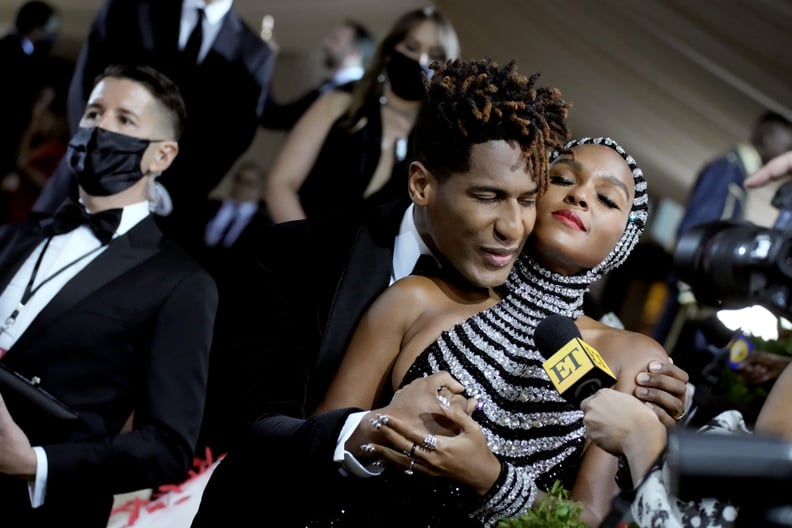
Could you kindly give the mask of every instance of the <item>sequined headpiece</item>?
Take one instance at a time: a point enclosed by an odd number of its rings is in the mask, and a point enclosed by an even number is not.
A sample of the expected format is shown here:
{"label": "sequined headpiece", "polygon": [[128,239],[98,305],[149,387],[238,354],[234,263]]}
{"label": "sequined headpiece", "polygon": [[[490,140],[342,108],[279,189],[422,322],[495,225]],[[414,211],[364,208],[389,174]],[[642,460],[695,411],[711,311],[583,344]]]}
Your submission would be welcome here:
{"label": "sequined headpiece", "polygon": [[632,156],[625,151],[615,140],[607,137],[585,138],[574,139],[566,143],[563,150],[555,151],[550,156],[551,163],[567,150],[579,145],[592,144],[605,145],[617,152],[627,163],[633,175],[635,186],[635,194],[629,214],[626,229],[614,248],[602,262],[585,273],[593,281],[623,264],[639,240],[647,222],[648,214],[648,204],[647,183],[642,171]]}

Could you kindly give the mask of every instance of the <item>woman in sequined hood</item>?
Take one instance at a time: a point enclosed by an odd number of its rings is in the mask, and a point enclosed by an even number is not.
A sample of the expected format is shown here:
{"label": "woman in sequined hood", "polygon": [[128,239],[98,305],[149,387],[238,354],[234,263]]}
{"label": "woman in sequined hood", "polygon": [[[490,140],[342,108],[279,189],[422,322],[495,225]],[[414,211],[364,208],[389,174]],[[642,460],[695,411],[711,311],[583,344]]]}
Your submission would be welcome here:
{"label": "woman in sequined hood", "polygon": [[[558,394],[541,366],[546,358],[535,347],[532,334],[540,320],[555,313],[573,318],[586,341],[599,351],[617,377],[616,390],[633,393],[635,376],[652,360],[669,361],[662,347],[646,335],[609,327],[583,315],[583,296],[593,282],[625,260],[638,241],[647,218],[646,180],[630,155],[609,137],[576,139],[552,154],[548,182],[537,200],[535,228],[503,289],[490,289],[486,302],[473,303],[459,292],[466,288],[458,275],[412,276],[396,283],[371,307],[320,410],[346,406],[377,408],[393,391],[420,377],[447,370],[465,388],[461,396],[445,388],[437,388],[441,400],[451,403],[421,430],[395,419],[376,417],[370,422],[381,440],[350,448],[353,455],[367,462],[372,473],[387,469],[373,481],[400,483],[405,494],[403,510],[413,513],[418,526],[459,526],[461,513],[474,526],[495,526],[500,519],[519,516],[529,510],[539,495],[560,479],[585,506],[583,520],[597,526],[608,511],[615,492],[616,457],[586,443],[581,411]],[[685,379],[668,394],[670,414],[679,415]],[[388,328],[398,328],[398,354],[382,343]]]}

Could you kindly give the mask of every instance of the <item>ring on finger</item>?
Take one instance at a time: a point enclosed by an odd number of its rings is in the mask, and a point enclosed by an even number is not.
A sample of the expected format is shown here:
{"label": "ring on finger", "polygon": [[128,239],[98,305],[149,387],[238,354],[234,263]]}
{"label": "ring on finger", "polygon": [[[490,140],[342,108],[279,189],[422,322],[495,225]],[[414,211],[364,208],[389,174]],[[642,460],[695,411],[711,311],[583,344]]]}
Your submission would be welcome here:
{"label": "ring on finger", "polygon": [[437,444],[437,440],[436,436],[428,432],[423,441],[422,446],[425,450],[430,451],[430,452],[435,450]]}
{"label": "ring on finger", "polygon": [[411,457],[410,459],[410,463],[408,468],[404,470],[404,473],[409,476],[413,475],[415,473],[414,472],[413,468],[415,463],[415,459]]}
{"label": "ring on finger", "polygon": [[382,426],[387,424],[389,420],[387,416],[377,413],[373,419],[372,417],[369,421],[374,428],[379,430]]}
{"label": "ring on finger", "polygon": [[408,455],[411,459],[414,459],[415,452],[418,446],[418,444],[417,443],[413,443]]}
{"label": "ring on finger", "polygon": [[450,403],[449,399],[445,396],[441,394],[437,394],[436,398],[440,403],[442,405],[445,407],[449,407]]}
{"label": "ring on finger", "polygon": [[676,417],[673,417],[673,419],[677,422],[682,421],[687,415],[687,409],[684,409],[680,415]]}

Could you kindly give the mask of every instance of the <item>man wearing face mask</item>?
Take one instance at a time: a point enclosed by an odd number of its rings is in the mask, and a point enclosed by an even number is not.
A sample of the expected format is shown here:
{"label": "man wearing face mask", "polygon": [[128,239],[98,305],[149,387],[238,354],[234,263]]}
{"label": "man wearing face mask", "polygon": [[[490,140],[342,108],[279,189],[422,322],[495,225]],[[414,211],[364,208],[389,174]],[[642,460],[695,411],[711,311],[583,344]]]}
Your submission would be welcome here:
{"label": "man wearing face mask", "polygon": [[[185,479],[192,461],[203,412],[209,351],[217,302],[217,288],[208,273],[161,233],[150,213],[157,204],[157,176],[175,160],[186,112],[178,87],[156,70],[143,66],[109,66],[96,82],[77,132],[70,142],[66,159],[79,184],[79,199],[64,202],[53,217],[0,227],[0,368],[7,376],[0,375],[0,487],[3,507],[2,522],[10,518],[20,526],[55,526],[67,518],[83,527],[106,527],[114,494],[179,482]],[[32,381],[33,391],[19,389],[19,375]],[[44,392],[61,403],[54,405]]]}
{"label": "man wearing face mask", "polygon": [[335,89],[320,96],[297,121],[273,163],[265,191],[265,200],[273,221],[277,223],[297,219],[320,217],[337,213],[360,212],[363,208],[407,197],[407,170],[411,159],[410,136],[424,93],[424,80],[429,73],[428,64],[435,60],[455,59],[459,53],[459,42],[451,21],[437,9],[427,8],[409,11],[400,17],[379,45],[364,74],[350,93]]}

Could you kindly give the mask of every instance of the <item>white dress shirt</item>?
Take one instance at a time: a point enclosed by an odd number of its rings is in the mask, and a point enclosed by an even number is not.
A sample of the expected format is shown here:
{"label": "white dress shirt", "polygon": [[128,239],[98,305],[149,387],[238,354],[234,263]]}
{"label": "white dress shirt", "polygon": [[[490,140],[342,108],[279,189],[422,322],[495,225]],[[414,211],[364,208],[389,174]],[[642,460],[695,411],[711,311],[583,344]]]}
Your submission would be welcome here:
{"label": "white dress shirt", "polygon": [[[230,199],[226,199],[222,203],[215,216],[207,225],[205,233],[205,242],[207,246],[213,247],[219,245],[226,247],[230,247],[234,243],[258,209],[258,204],[255,202],[248,202],[238,203]],[[228,231],[230,221],[233,222]]]}
{"label": "white dress shirt", "polygon": [[196,23],[198,15],[197,10],[201,7],[204,11],[204,17],[201,49],[198,54],[198,63],[202,62],[211,48],[222,26],[223,17],[232,9],[233,0],[219,0],[207,6],[203,0],[184,0],[182,4],[182,8],[179,39],[179,49],[184,49],[191,33]]}
{"label": "white dress shirt", "polygon": [[[395,240],[393,260],[390,284],[410,274],[415,266],[421,254],[432,254],[418,233],[413,217],[414,204],[411,204],[405,212],[401,222],[399,232]],[[355,475],[362,477],[376,476],[382,472],[383,468],[368,466],[364,466],[355,458],[353,454],[345,449],[345,444],[368,411],[363,411],[349,415],[340,433],[334,453],[334,461],[342,463],[342,468]]]}
{"label": "white dress shirt", "polygon": [[[39,313],[68,282],[94,259],[106,250],[87,226],[82,225],[72,231],[52,237],[35,278],[34,287],[62,268],[67,267],[38,290],[34,294],[19,312],[13,324],[0,333],[0,355],[11,347],[25,331]],[[27,258],[0,296],[0,321],[4,321],[16,308],[31,277],[35,263],[45,246],[46,240],[41,242]],[[31,503],[34,508],[44,504],[48,470],[46,453],[42,447],[34,446],[34,450],[37,458],[36,480],[28,485]],[[113,238],[124,234],[150,214],[148,202],[144,201],[123,208],[120,224]],[[70,266],[69,264],[84,255],[88,255]]]}

